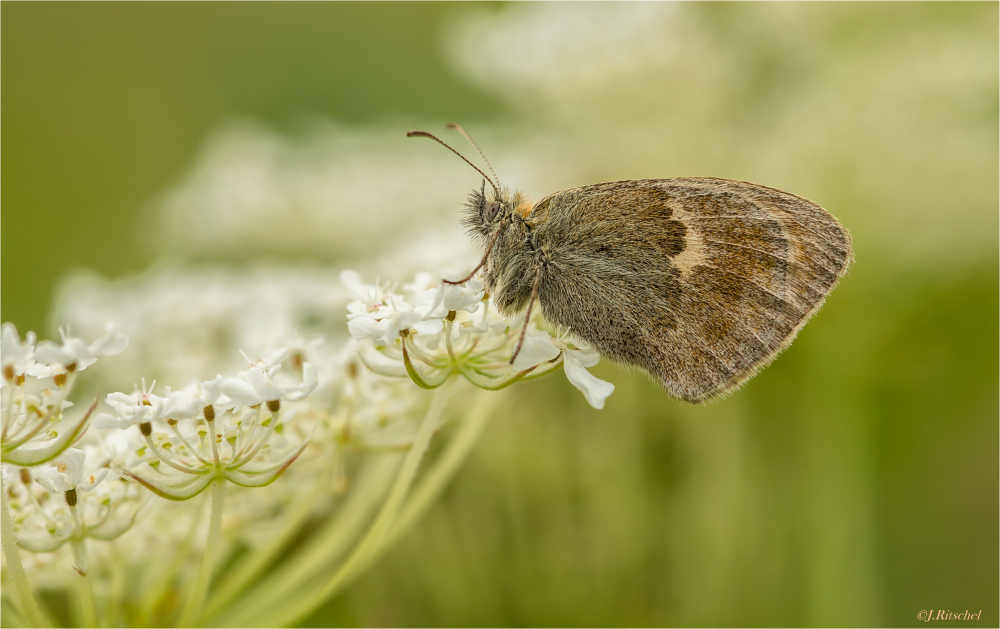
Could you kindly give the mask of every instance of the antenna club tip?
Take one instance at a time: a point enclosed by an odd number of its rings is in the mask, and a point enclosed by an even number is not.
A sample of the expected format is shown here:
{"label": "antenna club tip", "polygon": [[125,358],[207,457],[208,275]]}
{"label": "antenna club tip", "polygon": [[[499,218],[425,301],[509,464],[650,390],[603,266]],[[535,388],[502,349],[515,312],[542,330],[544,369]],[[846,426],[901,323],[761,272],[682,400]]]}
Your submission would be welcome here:
{"label": "antenna club tip", "polygon": [[414,130],[407,132],[406,136],[409,137],[417,137],[425,133],[425,132]]}
{"label": "antenna club tip", "polygon": [[459,124],[453,123],[448,123],[444,126],[449,129],[460,129],[462,128]]}

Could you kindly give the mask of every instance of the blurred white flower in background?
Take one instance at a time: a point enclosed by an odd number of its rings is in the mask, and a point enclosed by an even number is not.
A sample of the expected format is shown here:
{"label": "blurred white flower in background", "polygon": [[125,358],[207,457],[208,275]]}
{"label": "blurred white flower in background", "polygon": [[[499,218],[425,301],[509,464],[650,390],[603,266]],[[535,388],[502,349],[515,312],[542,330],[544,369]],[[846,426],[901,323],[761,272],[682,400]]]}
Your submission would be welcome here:
{"label": "blurred white flower in background", "polygon": [[[446,28],[445,57],[459,75],[508,103],[516,114],[502,123],[481,123],[470,129],[506,184],[527,191],[535,200],[560,189],[602,181],[651,177],[716,176],[768,183],[821,202],[846,223],[894,241],[883,249],[908,265],[955,252],[943,251],[939,228],[964,236],[970,245],[957,255],[975,257],[994,244],[975,224],[979,199],[931,198],[911,190],[886,189],[886,180],[911,178],[913,172],[952,184],[926,187],[966,194],[960,182],[970,174],[959,168],[946,172],[926,168],[943,151],[956,153],[958,165],[971,154],[992,155],[993,145],[973,136],[954,143],[947,121],[925,120],[909,103],[939,99],[946,93],[978,103],[994,84],[994,70],[975,62],[977,53],[959,34],[942,43],[954,60],[947,70],[919,60],[930,54],[918,38],[861,66],[846,56],[829,56],[831,24],[814,8],[786,2],[764,11],[741,7],[725,12],[683,3],[527,3],[465,11]],[[403,137],[411,127],[439,131],[460,149],[465,142],[442,129],[446,120],[411,120],[355,127],[314,119],[294,134],[280,134],[250,119],[226,122],[206,141],[193,167],[151,206],[145,233],[157,235],[154,244],[166,253],[219,259],[253,252],[335,259],[355,268],[374,253],[386,258],[374,272],[385,277],[403,266],[461,273],[459,261],[476,257],[459,230],[457,213],[468,189],[481,179],[446,150]],[[420,254],[423,264],[398,264],[405,247],[432,239],[437,243]],[[914,134],[932,138],[905,155],[887,152]],[[938,212],[943,203],[954,209],[949,221],[932,230],[933,221],[911,219]],[[860,194],[882,198],[885,212],[857,212]],[[851,170],[859,154],[877,156],[880,172]],[[765,47],[745,55],[748,42]]]}
{"label": "blurred white flower in background", "polygon": [[485,89],[496,92],[516,107],[570,109],[580,112],[593,111],[593,104],[578,102],[583,98],[596,96],[612,87],[620,97],[619,88],[630,85],[629,92],[648,92],[663,76],[677,54],[693,54],[683,33],[685,21],[680,4],[649,2],[624,7],[607,3],[582,3],[570,8],[551,3],[532,5],[514,5],[502,12],[484,8],[465,14],[453,25],[447,43],[450,60],[455,67]]}
{"label": "blurred white flower in background", "polygon": [[[250,120],[225,123],[207,141],[193,169],[154,206],[155,212],[148,232],[156,234],[155,245],[166,251],[218,257],[254,251],[299,255],[309,253],[329,258],[331,251],[338,257],[365,257],[411,238],[414,231],[428,233],[427,223],[446,224],[464,198],[464,188],[476,183],[462,170],[467,167],[448,153],[431,151],[420,143],[406,140],[404,127],[352,128],[319,121],[308,124],[302,135],[296,138],[282,136]],[[460,232],[456,224],[449,236],[458,241]],[[455,187],[465,174],[466,185]]]}

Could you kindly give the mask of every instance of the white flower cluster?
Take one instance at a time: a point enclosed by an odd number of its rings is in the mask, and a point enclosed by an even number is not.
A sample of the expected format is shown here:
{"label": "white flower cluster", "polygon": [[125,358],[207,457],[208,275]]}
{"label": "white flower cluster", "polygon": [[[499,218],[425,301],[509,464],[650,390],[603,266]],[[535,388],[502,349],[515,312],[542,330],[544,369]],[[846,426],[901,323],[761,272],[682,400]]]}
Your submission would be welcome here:
{"label": "white flower cluster", "polygon": [[[157,266],[144,273],[112,281],[81,272],[64,283],[57,297],[54,319],[72,324],[74,330],[85,335],[98,335],[107,321],[114,320],[130,338],[130,349],[112,361],[102,361],[93,368],[105,391],[130,389],[141,374],[153,375],[162,382],[182,384],[194,379],[203,380],[232,369],[241,351],[262,356],[276,348],[289,346],[291,358],[304,352],[316,369],[321,388],[340,377],[326,370],[338,350],[336,339],[345,335],[341,313],[348,300],[336,271],[322,267],[299,265],[260,265],[245,268]],[[318,336],[329,340],[326,344],[317,343]]]}
{"label": "white flower cluster", "polygon": [[[240,548],[256,548],[260,555],[209,600],[199,595],[176,610],[180,622],[230,622],[246,613],[238,602],[248,595],[269,610],[317,577],[307,569],[277,584],[263,573],[298,528],[315,521],[335,524],[342,497],[374,507],[380,496],[394,497],[397,507],[407,494],[387,493],[387,485],[372,485],[380,458],[402,453],[418,462],[441,425],[456,415],[443,413],[447,393],[426,394],[457,375],[480,388],[494,390],[562,369],[591,405],[600,409],[614,388],[586,371],[600,356],[538,327],[539,319],[530,320],[521,352],[510,362],[523,325],[523,316],[509,321],[492,308],[478,279],[461,286],[443,283],[424,272],[400,289],[366,282],[349,270],[334,287],[326,274],[280,276],[272,285],[215,278],[206,287],[198,277],[173,270],[116,283],[76,283],[60,307],[76,327],[94,331],[100,318],[114,315],[135,338],[132,344],[113,326],[91,343],[63,329],[61,343],[21,339],[11,324],[2,329],[3,482],[12,535],[25,556],[29,577],[54,588],[77,572],[91,579],[109,579],[118,566],[144,574],[146,565],[172,563],[175,552],[203,565],[193,591],[203,592],[218,555]],[[88,384],[111,391],[75,414],[70,395],[81,371],[87,370]],[[149,624],[159,603],[155,590],[113,623]],[[316,317],[335,304],[347,308],[347,333],[337,340],[335,317]],[[254,350],[279,346],[232,369],[237,342]],[[307,546],[290,562],[315,567],[318,556]],[[184,504],[204,492],[211,495],[210,509],[180,507]],[[333,526],[321,546],[356,535]],[[126,548],[146,549],[125,557],[106,541],[119,538]],[[280,490],[245,492],[242,487],[263,487],[280,479]],[[125,372],[142,385],[122,392]],[[193,535],[209,512],[208,536]],[[145,381],[144,374],[155,374],[175,387]],[[352,487],[368,487],[364,498],[352,497]],[[101,357],[121,353],[129,344],[131,349],[112,361],[96,361]],[[455,437],[467,453],[472,442]],[[402,466],[399,473],[413,474],[415,467]],[[439,487],[447,475],[432,475]],[[5,554],[18,552],[5,541]],[[202,375],[192,382],[184,372]],[[424,505],[434,493],[422,492]]]}
{"label": "white flower cluster", "polygon": [[516,381],[545,375],[561,363],[570,382],[582,391],[591,406],[600,410],[615,386],[598,379],[586,371],[600,360],[594,349],[575,347],[565,339],[552,337],[547,331],[539,329],[537,317],[529,321],[523,345],[511,363],[510,359],[522,330],[523,316],[509,321],[490,306],[481,282],[473,278],[465,285],[456,285],[434,280],[431,274],[421,273],[399,293],[378,284],[365,284],[356,272],[346,271],[340,275],[355,300],[348,305],[348,328],[356,341],[370,340],[370,345],[360,347],[362,360],[373,371],[388,376],[408,376],[422,388],[436,388],[453,375],[460,375],[478,387],[499,390]]}
{"label": "white flower cluster", "polygon": [[[70,541],[74,547],[74,568],[83,575],[89,568],[87,554],[80,546],[84,538],[107,541],[119,537],[132,525],[142,503],[141,491],[134,484],[119,482],[104,482],[109,474],[108,468],[87,466],[87,453],[82,449],[68,448],[50,463],[34,468],[19,468],[17,477],[21,482],[8,485],[7,489],[14,518],[18,546],[33,552],[53,552]],[[99,456],[96,448],[88,447],[91,461]],[[53,494],[60,494],[64,499],[53,499]]]}
{"label": "white flower cluster", "polygon": [[[128,346],[127,337],[109,325],[104,336],[89,344],[61,328],[62,343],[40,341],[30,331],[23,342],[12,324],[2,325],[2,442],[3,478],[14,535],[19,547],[34,552],[52,552],[71,542],[76,571],[86,575],[89,562],[84,540],[112,540],[130,529],[144,501],[142,486],[165,499],[184,500],[195,496],[218,479],[256,488],[274,481],[306,447],[305,438],[290,444],[283,424],[297,413],[283,409],[283,403],[301,401],[318,386],[317,372],[299,350],[282,349],[253,361],[233,376],[198,382],[160,396],[145,388],[132,394],[112,392],[104,400],[112,412],[98,413],[93,422],[99,430],[88,432],[97,400],[81,415],[70,419],[64,415],[74,404],[68,401],[79,373],[94,364],[99,356],[117,355]],[[301,376],[293,382],[281,377],[281,362],[287,360]],[[117,482],[105,482],[110,472]]]}
{"label": "white flower cluster", "polygon": [[254,360],[234,377],[221,376],[174,391],[167,389],[164,397],[145,389],[131,394],[111,393],[105,400],[115,413],[102,413],[96,417],[96,427],[126,429],[137,425],[141,436],[136,447],[112,463],[121,475],[136,481],[163,497],[178,500],[190,499],[221,478],[242,486],[257,487],[272,483],[305,449],[305,442],[290,447],[284,439],[271,439],[285,430],[281,422],[282,403],[301,400],[317,387],[316,370],[309,362],[301,362],[302,381],[298,383],[280,382],[278,378],[282,360],[288,356],[290,350],[283,348],[261,359]]}
{"label": "white flower cluster", "polygon": [[118,354],[128,346],[127,338],[112,326],[107,327],[105,336],[89,344],[70,334],[66,328],[61,329],[62,344],[44,340],[35,347],[35,334],[29,331],[23,343],[13,324],[5,323],[0,328],[0,365],[2,372],[2,461],[22,465],[37,465],[53,459],[83,433],[93,407],[69,430],[56,430],[65,417],[63,411],[73,406],[68,398],[77,374],[96,362],[97,356]]}
{"label": "white flower cluster", "polygon": [[[87,428],[96,402],[79,417],[69,421],[64,412],[74,405],[68,400],[78,373],[95,363],[98,356],[119,354],[128,346],[127,338],[110,325],[102,338],[88,344],[64,328],[60,330],[62,344],[44,341],[35,346],[35,335],[29,332],[22,342],[13,324],[5,323],[0,330],[0,361],[2,365],[2,442],[0,446],[5,484],[18,545],[34,552],[53,552],[69,541],[73,541],[76,570],[85,575],[89,565],[81,546],[83,538],[113,539],[128,529],[135,514],[135,509],[121,508],[125,503],[134,503],[135,493],[127,488],[104,485],[104,490],[96,491],[109,472],[106,468],[85,475],[85,450],[69,447],[79,440]],[[50,494],[62,494],[64,500],[52,500]],[[6,484],[11,478],[18,478],[20,483]],[[81,502],[81,492],[88,495]]]}

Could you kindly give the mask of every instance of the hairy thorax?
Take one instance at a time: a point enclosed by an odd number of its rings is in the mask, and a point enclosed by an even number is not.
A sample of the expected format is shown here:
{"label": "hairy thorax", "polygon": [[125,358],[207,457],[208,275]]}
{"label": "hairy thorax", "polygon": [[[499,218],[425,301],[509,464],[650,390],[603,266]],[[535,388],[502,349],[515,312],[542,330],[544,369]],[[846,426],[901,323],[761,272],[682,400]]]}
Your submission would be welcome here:
{"label": "hairy thorax", "polygon": [[544,255],[533,243],[532,228],[524,221],[514,217],[510,222],[502,227],[495,244],[488,258],[484,276],[487,291],[492,297],[497,308],[506,316],[511,316],[526,308],[532,291],[536,270]]}
{"label": "hairy thorax", "polygon": [[489,254],[484,271],[484,283],[497,308],[507,316],[512,316],[527,307],[538,267],[544,263],[545,253],[537,246],[535,236],[539,225],[535,220],[535,205],[521,192],[511,194],[503,194],[501,198],[501,214],[483,235],[487,241],[497,238]]}

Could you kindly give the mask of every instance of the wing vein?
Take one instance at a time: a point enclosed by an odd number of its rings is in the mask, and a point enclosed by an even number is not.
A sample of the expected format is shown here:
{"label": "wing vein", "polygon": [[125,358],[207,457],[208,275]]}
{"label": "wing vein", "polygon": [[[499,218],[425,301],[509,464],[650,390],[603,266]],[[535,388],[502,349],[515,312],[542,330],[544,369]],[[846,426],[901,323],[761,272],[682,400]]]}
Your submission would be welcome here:
{"label": "wing vein", "polygon": [[[749,284],[754,286],[789,306],[794,308],[796,307],[783,297],[760,285],[748,278],[733,272],[714,265],[702,263],[702,266],[706,266],[717,270],[728,275],[739,278]],[[797,307],[795,312],[798,312]]]}
{"label": "wing vein", "polygon": [[789,260],[754,247],[726,241],[721,241],[706,239],[703,238],[703,242],[731,246],[757,252],[767,256],[781,261],[786,263],[791,264]]}

